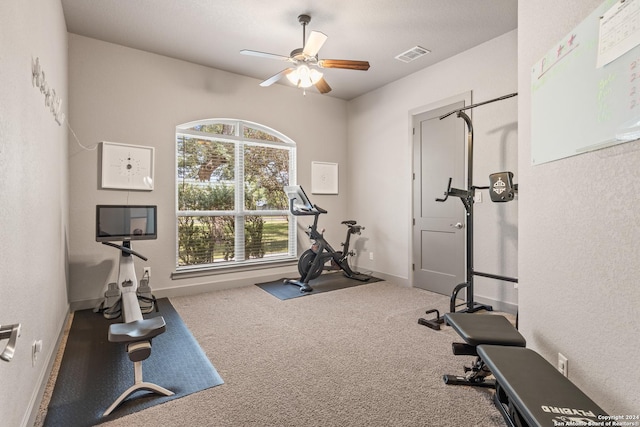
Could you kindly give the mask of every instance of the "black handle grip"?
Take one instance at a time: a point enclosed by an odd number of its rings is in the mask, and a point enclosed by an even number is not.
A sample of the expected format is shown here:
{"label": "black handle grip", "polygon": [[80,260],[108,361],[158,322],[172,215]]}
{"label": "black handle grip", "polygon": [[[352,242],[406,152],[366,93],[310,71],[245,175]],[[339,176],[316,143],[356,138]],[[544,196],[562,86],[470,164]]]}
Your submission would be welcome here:
{"label": "black handle grip", "polygon": [[149,259],[144,256],[128,247],[120,245],[110,242],[102,242],[103,244],[114,247],[121,250],[122,251],[129,254],[134,255],[145,261]]}
{"label": "black handle grip", "polygon": [[444,202],[448,199],[450,191],[451,191],[452,177],[450,177],[448,183],[447,187],[447,191],[443,194],[446,196],[443,198],[436,198],[435,201],[438,202]]}

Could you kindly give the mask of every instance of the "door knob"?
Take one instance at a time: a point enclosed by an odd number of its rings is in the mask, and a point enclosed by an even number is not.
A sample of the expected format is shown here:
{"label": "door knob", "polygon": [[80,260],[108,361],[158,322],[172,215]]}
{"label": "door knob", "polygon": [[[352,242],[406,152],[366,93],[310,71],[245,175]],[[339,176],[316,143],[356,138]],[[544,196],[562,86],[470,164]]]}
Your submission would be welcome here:
{"label": "door knob", "polygon": [[451,227],[459,229],[461,229],[465,226],[460,222],[459,222],[454,225],[455,224],[451,224]]}

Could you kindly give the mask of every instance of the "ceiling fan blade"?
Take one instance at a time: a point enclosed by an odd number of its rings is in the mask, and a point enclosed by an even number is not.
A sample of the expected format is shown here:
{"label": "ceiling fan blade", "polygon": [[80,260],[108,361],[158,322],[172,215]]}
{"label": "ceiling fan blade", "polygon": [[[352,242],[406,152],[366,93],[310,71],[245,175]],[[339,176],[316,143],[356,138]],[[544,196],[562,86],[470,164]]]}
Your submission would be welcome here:
{"label": "ceiling fan blade", "polygon": [[320,93],[323,94],[330,92],[332,90],[324,78],[321,78],[315,85],[315,86]]}
{"label": "ceiling fan blade", "polygon": [[279,60],[288,61],[291,59],[287,56],[286,56],[275,54],[262,52],[258,51],[248,50],[244,49],[239,52],[244,55],[255,56],[265,58],[274,59]]}
{"label": "ceiling fan blade", "polygon": [[321,32],[315,30],[311,32],[309,37],[304,47],[303,52],[304,54],[312,57],[317,55],[320,49],[328,38],[328,36]]}
{"label": "ceiling fan blade", "polygon": [[260,82],[260,86],[265,87],[267,87],[275,83],[283,77],[296,69],[293,68],[288,68],[284,70],[283,70],[269,78],[261,83]]}
{"label": "ceiling fan blade", "polygon": [[324,59],[318,61],[318,66],[324,68],[335,68],[366,71],[371,67],[368,61],[347,60],[333,59]]}

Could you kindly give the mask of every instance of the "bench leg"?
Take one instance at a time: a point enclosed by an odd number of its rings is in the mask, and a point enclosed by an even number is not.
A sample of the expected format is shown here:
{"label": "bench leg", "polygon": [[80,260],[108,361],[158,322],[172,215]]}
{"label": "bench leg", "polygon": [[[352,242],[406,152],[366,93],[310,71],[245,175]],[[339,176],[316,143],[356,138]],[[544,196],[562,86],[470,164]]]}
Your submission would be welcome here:
{"label": "bench leg", "polygon": [[478,356],[472,367],[465,367],[465,371],[467,374],[463,376],[451,375],[443,375],[443,381],[449,385],[463,385],[479,387],[494,388],[495,386],[495,381],[491,379],[486,379],[486,377],[492,375],[491,372],[483,361]]}
{"label": "bench leg", "polygon": [[143,390],[151,391],[160,395],[169,396],[174,395],[174,392],[173,392],[155,384],[143,381],[142,376],[142,361],[138,361],[134,363],[134,376],[135,380],[134,385],[130,387],[118,397],[114,403],[104,412],[103,417],[110,415],[124,400],[136,391]]}

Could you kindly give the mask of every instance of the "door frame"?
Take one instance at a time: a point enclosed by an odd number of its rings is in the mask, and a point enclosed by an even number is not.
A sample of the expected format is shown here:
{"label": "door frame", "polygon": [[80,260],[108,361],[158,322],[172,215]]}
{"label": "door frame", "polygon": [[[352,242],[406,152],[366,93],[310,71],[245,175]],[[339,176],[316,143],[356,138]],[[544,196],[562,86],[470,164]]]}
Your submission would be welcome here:
{"label": "door frame", "polygon": [[[429,111],[433,110],[462,101],[467,105],[472,105],[472,91],[468,91],[409,110],[408,129],[408,141],[410,154],[411,176],[411,195],[409,202],[409,216],[408,220],[410,225],[409,230],[408,260],[409,284],[411,287],[415,287],[415,278],[413,266],[415,263],[413,247],[414,247],[414,235],[413,216],[415,204],[414,203],[415,179],[412,178],[416,172],[414,168],[413,131],[413,125],[415,117]],[[464,162],[465,178],[465,183],[467,178],[467,173],[468,155],[465,142]],[[464,259],[461,261],[466,263],[466,254]],[[472,111],[468,113],[471,115]]]}

